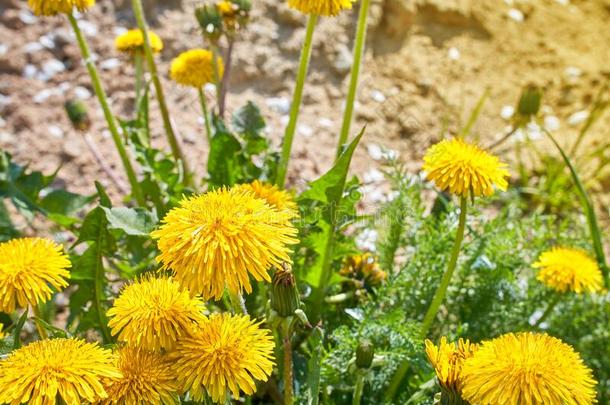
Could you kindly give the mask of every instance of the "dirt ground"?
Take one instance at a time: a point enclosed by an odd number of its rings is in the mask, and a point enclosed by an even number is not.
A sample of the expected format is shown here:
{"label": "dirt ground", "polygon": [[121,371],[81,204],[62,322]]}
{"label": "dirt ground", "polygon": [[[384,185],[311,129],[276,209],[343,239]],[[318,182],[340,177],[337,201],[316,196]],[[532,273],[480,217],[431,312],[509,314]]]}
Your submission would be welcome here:
{"label": "dirt ground", "polygon": [[[353,132],[367,124],[366,136],[355,157],[354,169],[369,186],[366,197],[372,203],[383,201],[382,148],[397,152],[410,170],[417,171],[424,148],[447,133],[456,133],[487,88],[491,92],[472,133],[485,145],[501,137],[522,87],[533,82],[546,90],[543,118],[548,128],[555,129],[563,144],[570,145],[585,120],[593,99],[610,76],[610,0],[373,0],[367,46]],[[81,98],[89,105],[94,124],[90,135],[109,164],[120,171],[119,160],[94,97],[74,39],[64,17],[38,19],[30,14],[23,0],[0,0],[0,147],[12,153],[17,161],[48,172],[62,166],[59,177],[73,192],[92,192],[94,178],[113,188],[79,135],[72,130],[62,107],[67,98]],[[237,45],[229,99],[229,111],[251,100],[260,106],[268,122],[268,133],[278,146],[286,121],[306,19],[278,0],[256,0],[251,24]],[[289,175],[291,183],[299,187],[328,168],[335,150],[351,63],[352,41],[358,6],[334,19],[323,18],[316,30],[312,60]],[[158,59],[173,118],[192,166],[203,172],[207,154],[204,130],[196,94],[189,89],[180,88],[167,79],[169,61],[181,51],[203,44],[192,12],[198,1],[182,0],[182,5],[148,10],[156,18],[152,28],[163,38],[166,47]],[[132,113],[133,95],[132,66],[112,47],[115,35],[132,26],[129,11],[109,0],[100,0],[95,8],[81,17],[81,25],[93,49],[115,113],[126,118]],[[610,119],[607,115],[591,129],[589,143],[609,142]],[[163,129],[155,105],[153,125],[155,142],[164,143]],[[540,135],[534,128],[529,135],[535,141]]]}

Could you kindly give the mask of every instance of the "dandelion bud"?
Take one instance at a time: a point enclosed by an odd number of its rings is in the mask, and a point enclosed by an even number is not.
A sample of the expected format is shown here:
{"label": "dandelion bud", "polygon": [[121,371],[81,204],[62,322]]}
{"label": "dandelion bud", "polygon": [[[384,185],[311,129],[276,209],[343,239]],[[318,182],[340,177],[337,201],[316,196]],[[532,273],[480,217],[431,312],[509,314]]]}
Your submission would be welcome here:
{"label": "dandelion bud", "polygon": [[517,111],[519,116],[524,119],[528,119],[537,115],[541,106],[542,92],[538,87],[531,85],[524,89],[519,100],[518,105]]}
{"label": "dandelion bud", "polygon": [[272,284],[271,307],[277,312],[280,317],[288,317],[294,315],[295,311],[300,308],[300,300],[295,278],[293,274],[290,270],[283,269],[276,272],[273,277]]}
{"label": "dandelion bud", "polygon": [[70,100],[65,103],[65,109],[68,116],[74,128],[81,131],[87,131],[90,127],[91,124],[87,109],[84,103],[78,100]]}
{"label": "dandelion bud", "polygon": [[366,369],[370,368],[373,360],[374,354],[374,345],[368,340],[364,340],[359,343],[356,352],[356,365],[359,367],[357,368]]}
{"label": "dandelion bud", "polygon": [[212,41],[217,41],[222,33],[222,29],[223,19],[221,14],[217,7],[213,5],[204,5],[204,6],[196,8],[195,12],[195,16],[205,37]]}

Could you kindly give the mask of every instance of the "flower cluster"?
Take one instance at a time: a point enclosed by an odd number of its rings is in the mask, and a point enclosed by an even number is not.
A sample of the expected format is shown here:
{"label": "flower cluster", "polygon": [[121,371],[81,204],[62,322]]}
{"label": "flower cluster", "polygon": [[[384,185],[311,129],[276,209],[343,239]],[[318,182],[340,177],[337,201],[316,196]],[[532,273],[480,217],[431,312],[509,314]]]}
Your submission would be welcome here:
{"label": "flower cluster", "polygon": [[[115,42],[115,46],[118,51],[132,55],[137,52],[144,53],[144,38],[141,29],[132,29],[116,37]],[[163,49],[163,43],[160,37],[155,33],[149,30],[148,34],[151,48],[154,53],[160,53]]]}

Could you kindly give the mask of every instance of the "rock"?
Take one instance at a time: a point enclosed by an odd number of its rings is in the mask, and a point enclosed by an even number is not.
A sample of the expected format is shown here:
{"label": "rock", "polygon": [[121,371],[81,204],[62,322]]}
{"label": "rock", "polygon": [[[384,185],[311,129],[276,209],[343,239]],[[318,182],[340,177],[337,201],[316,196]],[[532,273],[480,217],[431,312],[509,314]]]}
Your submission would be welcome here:
{"label": "rock", "polygon": [[368,144],[367,146],[367,150],[369,155],[372,159],[377,161],[382,159],[383,157],[383,152],[380,146],[376,144]]}
{"label": "rock", "polygon": [[448,51],[448,58],[453,61],[456,61],[460,59],[461,55],[460,50],[454,47],[450,47]]}
{"label": "rock", "polygon": [[392,37],[400,37],[411,28],[415,21],[417,9],[414,1],[410,0],[386,0],[384,5],[382,22],[380,24],[384,29],[386,34]]}
{"label": "rock", "polygon": [[547,130],[551,131],[555,131],[559,130],[561,126],[559,118],[551,115],[552,116],[548,116],[544,117],[544,126]]}
{"label": "rock", "polygon": [[518,9],[514,8],[512,8],[508,10],[507,15],[509,18],[515,21],[520,23],[524,21],[525,17],[522,11]]}
{"label": "rock", "polygon": [[73,91],[74,97],[81,100],[86,100],[90,98],[92,94],[91,93],[88,89],[82,86],[76,86]]}
{"label": "rock", "polygon": [[122,65],[120,59],[116,58],[111,58],[103,61],[99,64],[100,68],[104,70],[113,70],[118,68]]}
{"label": "rock", "polygon": [[298,126],[298,133],[304,137],[308,138],[312,136],[314,134],[314,130],[310,126],[303,124],[302,124]]}
{"label": "rock", "polygon": [[351,69],[353,62],[353,58],[351,50],[345,45],[341,44],[337,48],[335,58],[332,63],[332,67],[335,72],[340,75],[345,75],[349,73]]}
{"label": "rock", "polygon": [[331,128],[334,126],[334,122],[330,119],[323,117],[318,120],[318,125],[323,128]]}
{"label": "rock", "polygon": [[85,36],[91,37],[95,37],[98,33],[99,31],[97,25],[86,20],[84,20],[80,19],[79,21],[78,19],[78,25],[79,27],[82,31]]}
{"label": "rock", "polygon": [[41,80],[46,81],[52,78],[58,74],[65,71],[65,65],[60,61],[56,59],[52,59],[43,63],[42,68],[42,73]]}
{"label": "rock", "polygon": [[52,136],[59,139],[63,138],[64,134],[64,131],[59,127],[55,125],[52,125],[48,127],[48,133]]}
{"label": "rock", "polygon": [[29,54],[35,53],[40,51],[44,49],[44,46],[38,42],[30,42],[26,44],[22,47],[22,51]]}
{"label": "rock", "polygon": [[43,35],[40,37],[38,42],[43,46],[48,49],[54,49],[55,47],[55,42],[53,36],[49,34],[45,34],[47,35]]}
{"label": "rock", "polygon": [[284,97],[271,97],[266,99],[266,103],[269,108],[274,111],[284,115],[288,114],[290,109],[291,104],[290,100]]}
{"label": "rock", "polygon": [[513,106],[509,105],[504,105],[501,110],[500,115],[504,120],[510,120],[513,116],[515,112],[515,108]]}
{"label": "rock", "polygon": [[84,150],[82,141],[79,137],[73,136],[65,140],[62,146],[62,151],[68,158],[72,159],[77,158],[84,154]]}
{"label": "rock", "polygon": [[22,74],[24,78],[28,79],[32,79],[36,78],[38,71],[38,70],[35,66],[31,64],[27,64],[24,68]]}
{"label": "rock", "polygon": [[569,116],[567,121],[570,126],[577,126],[587,120],[589,116],[589,112],[585,110],[581,110],[576,112]]}
{"label": "rock", "polygon": [[37,21],[38,23],[38,17],[32,14],[32,12],[26,9],[23,9],[19,11],[19,18],[21,22],[27,25],[31,25],[36,23]]}

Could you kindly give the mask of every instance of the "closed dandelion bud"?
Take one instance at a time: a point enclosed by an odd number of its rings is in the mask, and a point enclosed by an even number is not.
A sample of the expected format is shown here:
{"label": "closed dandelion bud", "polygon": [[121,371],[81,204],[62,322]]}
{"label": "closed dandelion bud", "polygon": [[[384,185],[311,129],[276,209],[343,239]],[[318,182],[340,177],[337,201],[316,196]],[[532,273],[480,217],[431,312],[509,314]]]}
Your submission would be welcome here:
{"label": "closed dandelion bud", "polygon": [[271,306],[276,313],[281,317],[288,317],[294,315],[295,311],[300,308],[300,300],[298,291],[293,273],[289,270],[282,269],[277,271],[273,276],[272,285]]}
{"label": "closed dandelion bud", "polygon": [[372,343],[368,340],[364,340],[359,343],[356,352],[356,365],[359,367],[357,368],[366,369],[370,368],[373,360],[374,354],[374,347]]}
{"label": "closed dandelion bud", "polygon": [[74,128],[81,131],[85,131],[89,129],[91,124],[87,109],[84,103],[80,101],[76,100],[70,100],[65,103],[65,109],[68,116]]}
{"label": "closed dandelion bud", "polygon": [[527,118],[532,117],[537,115],[541,106],[542,92],[538,87],[532,85],[525,88],[522,93],[518,105],[518,115],[522,118]]}
{"label": "closed dandelion bud", "polygon": [[195,16],[205,37],[213,41],[217,41],[222,32],[222,28],[223,18],[221,13],[215,5],[206,5],[195,9]]}

